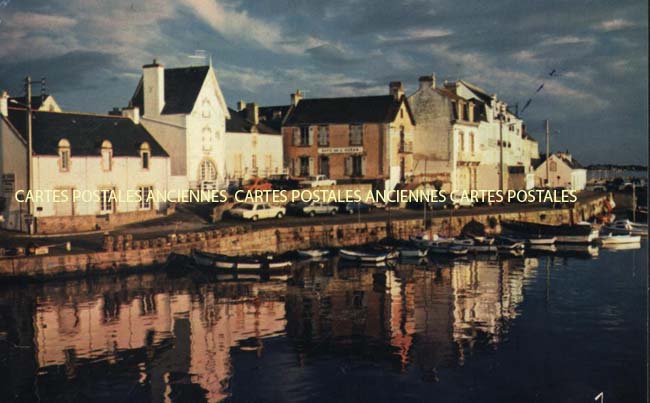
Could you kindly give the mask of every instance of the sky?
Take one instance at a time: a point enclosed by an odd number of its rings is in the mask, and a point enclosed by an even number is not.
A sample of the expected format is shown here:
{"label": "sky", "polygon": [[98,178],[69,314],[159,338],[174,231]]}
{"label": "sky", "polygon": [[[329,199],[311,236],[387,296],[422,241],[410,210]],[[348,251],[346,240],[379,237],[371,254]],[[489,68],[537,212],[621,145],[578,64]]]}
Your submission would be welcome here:
{"label": "sky", "polygon": [[521,116],[544,150],[544,119],[550,119],[552,151],[569,150],[581,163],[647,163],[648,135],[648,29],[646,0],[469,0],[460,2],[451,0],[129,0],[91,1],[81,0],[0,0],[0,87],[13,95],[23,94],[22,79],[29,74],[34,80],[46,76],[47,89],[65,110],[104,113],[116,106],[126,106],[139,80],[142,66],[156,58],[168,67],[205,64],[207,58],[190,57],[200,51],[210,56],[228,104],[233,107],[239,99],[264,105],[289,104],[289,94],[300,88],[307,98],[387,94],[389,81],[403,81],[408,95],[417,89],[419,75],[435,74],[439,84],[459,78],[476,84],[521,109],[528,99],[533,99]]}

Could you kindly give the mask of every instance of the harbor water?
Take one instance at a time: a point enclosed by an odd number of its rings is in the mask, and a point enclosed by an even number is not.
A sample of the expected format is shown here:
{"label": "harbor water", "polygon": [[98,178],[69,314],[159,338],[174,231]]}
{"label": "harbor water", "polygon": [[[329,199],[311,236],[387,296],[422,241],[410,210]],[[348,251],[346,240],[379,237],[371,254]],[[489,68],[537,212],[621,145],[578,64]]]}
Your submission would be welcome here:
{"label": "harbor water", "polygon": [[327,402],[591,402],[602,391],[605,403],[646,401],[646,265],[647,244],[644,240],[640,249],[609,250],[585,247],[559,253],[507,257],[486,256],[399,263],[393,268],[369,268],[344,265],[336,259],[298,263],[293,278],[264,281],[218,281],[204,272],[195,271],[183,276],[155,273],[100,277],[44,283],[0,286],[0,401],[87,402],[200,402],[204,401]]}

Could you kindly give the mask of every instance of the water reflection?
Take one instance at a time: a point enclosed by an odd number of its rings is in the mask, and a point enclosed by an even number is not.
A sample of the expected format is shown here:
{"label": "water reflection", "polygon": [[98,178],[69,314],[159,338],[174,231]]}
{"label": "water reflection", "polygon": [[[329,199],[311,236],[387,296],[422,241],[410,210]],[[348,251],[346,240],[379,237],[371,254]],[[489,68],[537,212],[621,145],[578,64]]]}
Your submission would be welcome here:
{"label": "water reflection", "polygon": [[[75,401],[128,399],[138,401],[218,401],[232,395],[239,360],[259,360],[280,350],[276,343],[286,346],[282,370],[306,368],[321,360],[337,360],[338,369],[344,374],[361,362],[401,375],[415,368],[422,382],[440,382],[440,370],[464,366],[476,351],[495,350],[508,336],[510,326],[521,314],[527,286],[534,282],[540,259],[546,259],[539,277],[546,280],[548,298],[548,257],[453,260],[426,265],[402,264],[391,270],[340,266],[336,259],[302,264],[289,282],[211,282],[205,277],[169,278],[163,273],[101,278],[5,288],[0,297],[0,352],[7,357],[0,367],[7,384],[1,392],[18,400]],[[257,377],[265,373],[260,367]]]}

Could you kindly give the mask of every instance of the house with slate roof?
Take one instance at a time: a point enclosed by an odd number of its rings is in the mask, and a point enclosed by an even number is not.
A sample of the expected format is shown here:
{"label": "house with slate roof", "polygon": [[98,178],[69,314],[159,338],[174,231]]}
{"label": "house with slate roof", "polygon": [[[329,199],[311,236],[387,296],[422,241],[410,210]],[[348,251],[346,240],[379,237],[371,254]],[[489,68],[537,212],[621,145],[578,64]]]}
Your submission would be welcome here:
{"label": "house with slate roof", "polygon": [[[83,113],[53,112],[42,108],[32,111],[31,120],[33,147],[32,162],[33,170],[32,195],[43,195],[32,199],[35,233],[52,233],[73,232],[107,228],[131,222],[146,220],[166,213],[167,205],[164,200],[148,197],[157,191],[166,192],[170,169],[169,155],[144,126],[127,117]],[[2,182],[0,186],[0,228],[28,231],[24,218],[27,213],[27,203],[18,203],[14,197],[17,191],[27,189],[27,113],[24,107],[2,102],[0,126],[0,171]]]}
{"label": "house with slate roof", "polygon": [[527,132],[523,121],[510,111],[507,104],[474,84],[461,80],[437,86],[435,75],[420,76],[418,90],[407,98],[418,123],[414,140],[414,173],[416,181],[423,182],[443,181],[443,189],[450,191],[460,191],[478,189],[499,189],[501,185],[501,172],[503,172],[503,185],[505,189],[532,187],[534,175],[531,161],[539,156],[537,143]]}
{"label": "house with slate roof", "polygon": [[293,95],[291,104],[282,124],[285,164],[292,175],[300,178],[320,174],[336,180],[340,183],[365,183],[372,184],[374,189],[383,190],[392,190],[398,184],[407,180],[412,170],[412,145],[415,126],[415,121],[404,93],[401,82],[391,82],[388,95],[336,98],[302,99],[299,93]]}
{"label": "house with slate roof", "polygon": [[226,148],[227,152],[226,163],[226,174],[228,181],[240,182],[256,177],[267,177],[271,175],[283,173],[283,149],[282,138],[279,126],[272,127],[261,119],[260,109],[256,103],[245,104],[242,100],[238,105],[238,110],[229,109],[230,117],[226,122]]}
{"label": "house with slate roof", "polygon": [[[587,182],[587,171],[569,152],[558,152],[553,154],[547,159],[545,155],[534,163],[535,169],[535,185],[541,187],[547,186],[552,187],[563,187],[567,189],[578,191],[584,190]],[[547,163],[548,165],[548,178],[547,175]]]}
{"label": "house with slate roof", "polygon": [[155,59],[151,64],[144,65],[142,76],[130,101],[126,113],[130,115],[138,115],[141,122],[160,144],[170,153],[171,169],[170,187],[186,189],[206,189],[222,188],[226,186],[226,122],[231,116],[220,88],[215,71],[212,66],[197,66],[177,68],[166,68]]}

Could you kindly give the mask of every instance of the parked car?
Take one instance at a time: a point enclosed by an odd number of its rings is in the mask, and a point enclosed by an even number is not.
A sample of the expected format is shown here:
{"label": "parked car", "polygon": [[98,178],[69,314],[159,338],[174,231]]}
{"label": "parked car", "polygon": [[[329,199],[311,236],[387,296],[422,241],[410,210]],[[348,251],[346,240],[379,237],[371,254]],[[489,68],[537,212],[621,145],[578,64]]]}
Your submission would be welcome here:
{"label": "parked car", "polygon": [[424,209],[424,205],[426,205],[427,210],[441,210],[451,208],[454,206],[452,201],[448,198],[446,198],[445,201],[440,201],[440,200],[428,202],[424,201],[421,202],[415,201],[407,203],[407,208],[411,209],[420,210]]}
{"label": "parked car", "polygon": [[362,202],[341,202],[336,204],[340,213],[345,214],[343,213],[352,214],[362,212],[369,212],[373,210],[373,206],[370,204]]}
{"label": "parked car", "polygon": [[453,207],[456,209],[464,207],[470,208],[474,206],[474,203],[472,199],[468,197],[457,197],[455,201],[451,202],[453,203]]}
{"label": "parked car", "polygon": [[336,215],[338,211],[338,207],[335,205],[327,203],[314,201],[308,202],[302,202],[290,203],[287,207],[287,211],[294,214],[305,215],[312,217],[316,215]]}
{"label": "parked car", "polygon": [[275,174],[269,176],[268,180],[272,185],[273,189],[284,190],[289,190],[298,189],[300,185],[298,180],[292,178],[286,174]]}
{"label": "parked car", "polygon": [[258,177],[254,177],[247,182],[242,188],[247,191],[262,190],[267,191],[265,190],[270,190],[273,188],[271,183],[267,179]]}
{"label": "parked car", "polygon": [[599,183],[595,184],[586,185],[585,190],[589,191],[600,192],[606,192],[607,190],[607,188],[605,184],[602,184]]}
{"label": "parked car", "polygon": [[329,179],[324,175],[318,175],[314,176],[309,176],[307,179],[300,182],[300,185],[304,187],[315,187],[332,186],[336,185],[336,180]]}
{"label": "parked car", "polygon": [[282,218],[286,213],[286,209],[283,207],[274,206],[264,203],[238,203],[229,211],[229,215],[233,217],[247,219],[254,221],[258,221],[259,219],[278,218]]}

